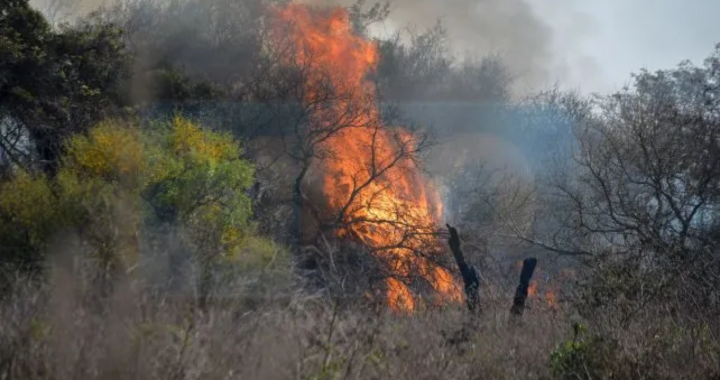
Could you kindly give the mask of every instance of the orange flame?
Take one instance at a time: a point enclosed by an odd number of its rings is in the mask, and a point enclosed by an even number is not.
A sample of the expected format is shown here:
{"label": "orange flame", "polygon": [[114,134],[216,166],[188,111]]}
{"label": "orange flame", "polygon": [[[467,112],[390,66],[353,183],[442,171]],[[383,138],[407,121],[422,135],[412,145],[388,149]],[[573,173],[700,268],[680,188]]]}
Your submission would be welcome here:
{"label": "orange flame", "polygon": [[390,277],[386,282],[388,304],[393,310],[410,311],[415,308],[415,300],[405,280],[414,274],[427,280],[443,300],[460,301],[461,294],[455,278],[445,269],[413,253],[435,244],[433,230],[440,222],[442,207],[438,194],[426,181],[415,164],[412,150],[416,143],[412,134],[403,129],[382,126],[375,100],[376,88],[366,76],[374,71],[378,62],[378,49],[376,44],[354,33],[347,11],[340,8],[327,12],[322,12],[297,4],[291,4],[279,11],[280,20],[291,23],[290,37],[295,48],[294,64],[310,71],[305,80],[304,102],[315,103],[322,100],[329,81],[334,95],[331,106],[315,110],[316,125],[333,128],[328,123],[346,122],[349,126],[337,131],[323,143],[332,153],[332,159],[323,160],[323,191],[334,215],[341,215],[339,235],[352,237],[360,241],[388,263]]}
{"label": "orange flame", "polygon": [[555,299],[555,294],[554,290],[548,290],[545,295],[545,299],[548,305],[549,306],[554,308],[556,306]]}
{"label": "orange flame", "polygon": [[[544,300],[547,306],[553,310],[557,310],[557,301],[556,296],[559,289],[557,285],[558,280],[564,277],[566,273],[569,273],[569,270],[561,270],[555,280],[549,283],[544,279],[538,291],[538,282],[535,280],[531,281],[528,288],[528,298]],[[536,276],[544,278],[542,269],[540,267],[536,267],[535,272]]]}
{"label": "orange flame", "polygon": [[528,296],[531,297],[535,297],[537,294],[537,285],[534,281],[530,283],[528,289]]}

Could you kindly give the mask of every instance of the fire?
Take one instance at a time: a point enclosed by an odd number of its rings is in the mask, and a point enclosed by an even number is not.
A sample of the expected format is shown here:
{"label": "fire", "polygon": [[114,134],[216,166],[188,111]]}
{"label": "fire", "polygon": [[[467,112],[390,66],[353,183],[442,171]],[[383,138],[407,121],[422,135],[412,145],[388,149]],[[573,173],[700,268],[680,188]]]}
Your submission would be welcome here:
{"label": "fire", "polygon": [[416,307],[416,302],[407,283],[413,275],[422,277],[430,283],[443,300],[460,301],[461,294],[455,278],[445,269],[414,253],[435,243],[434,230],[439,224],[442,212],[442,204],[436,191],[422,176],[413,159],[414,136],[405,129],[382,126],[376,104],[376,87],[367,77],[376,69],[379,54],[377,44],[354,33],[347,11],[340,8],[327,12],[315,10],[302,5],[291,4],[278,11],[279,19],[291,25],[289,36],[295,48],[294,63],[299,67],[306,68],[304,101],[310,104],[322,101],[330,83],[334,97],[328,106],[316,109],[312,117],[321,128],[331,128],[338,123],[348,123],[322,143],[332,154],[332,158],[323,160],[323,191],[333,215],[340,215],[338,222],[340,235],[358,240],[387,262],[387,269],[391,275],[386,281],[386,298],[390,308],[408,312]]}
{"label": "fire", "polygon": [[555,303],[555,294],[554,290],[548,290],[545,295],[545,299],[547,303],[549,306],[554,308],[556,304]]}
{"label": "fire", "polygon": [[537,285],[534,281],[530,283],[528,289],[528,296],[531,297],[535,297],[537,294]]}
{"label": "fire", "polygon": [[[551,280],[546,279],[539,281],[541,282],[540,289],[538,289],[538,280],[533,280],[531,281],[528,288],[528,297],[531,299],[535,299],[544,300],[546,305],[553,310],[557,310],[557,301],[556,296],[559,289],[558,282],[565,277],[567,273],[571,273],[571,270],[565,269],[561,269],[555,279]],[[535,272],[536,277],[543,279],[543,271],[540,267],[536,267]],[[521,266],[522,262],[518,264]]]}

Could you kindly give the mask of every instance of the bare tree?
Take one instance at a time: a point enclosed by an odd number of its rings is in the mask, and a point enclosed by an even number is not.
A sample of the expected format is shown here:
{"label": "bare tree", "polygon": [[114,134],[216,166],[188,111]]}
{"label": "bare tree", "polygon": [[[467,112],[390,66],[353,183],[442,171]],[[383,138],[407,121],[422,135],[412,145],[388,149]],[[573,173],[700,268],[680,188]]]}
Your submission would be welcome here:
{"label": "bare tree", "polygon": [[577,199],[574,213],[578,229],[584,233],[599,236],[617,251],[642,262],[647,269],[662,269],[667,275],[659,292],[671,284],[676,285],[678,277],[699,277],[694,280],[707,285],[716,284],[719,273],[716,236],[713,232],[717,224],[716,211],[720,193],[720,139],[720,111],[718,79],[720,75],[720,52],[716,51],[701,69],[684,62],[675,70],[653,73],[643,72],[635,76],[634,88],[604,99],[601,118],[584,129],[580,139],[583,153],[578,162],[583,171],[573,185],[560,187],[568,196]]}

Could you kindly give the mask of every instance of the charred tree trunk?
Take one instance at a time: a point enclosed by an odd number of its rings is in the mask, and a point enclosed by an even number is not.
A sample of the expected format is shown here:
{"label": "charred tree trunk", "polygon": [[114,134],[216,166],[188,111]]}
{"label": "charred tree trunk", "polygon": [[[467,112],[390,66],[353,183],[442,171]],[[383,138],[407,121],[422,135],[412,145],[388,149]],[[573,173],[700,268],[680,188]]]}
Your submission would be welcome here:
{"label": "charred tree trunk", "polygon": [[474,266],[472,267],[467,264],[460,246],[460,240],[456,229],[447,224],[450,234],[449,245],[461,273],[464,284],[464,288],[467,306],[471,312],[479,312],[480,308],[479,290],[480,284],[480,277],[478,271]]}
{"label": "charred tree trunk", "polygon": [[520,276],[520,283],[516,290],[516,292],[511,310],[511,314],[519,317],[523,314],[525,307],[526,300],[528,295],[529,284],[535,269],[537,261],[535,258],[528,258],[523,261],[523,265]]}

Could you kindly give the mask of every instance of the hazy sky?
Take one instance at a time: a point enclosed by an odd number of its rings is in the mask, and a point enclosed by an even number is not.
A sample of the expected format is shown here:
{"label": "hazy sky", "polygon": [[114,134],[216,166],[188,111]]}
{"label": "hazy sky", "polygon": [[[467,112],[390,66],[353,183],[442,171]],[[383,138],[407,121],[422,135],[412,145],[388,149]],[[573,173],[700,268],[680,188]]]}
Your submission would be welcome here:
{"label": "hazy sky", "polygon": [[[493,49],[504,53],[511,69],[527,73],[528,82],[520,87],[545,86],[554,82],[586,92],[605,92],[620,88],[630,80],[630,74],[644,67],[651,70],[672,68],[686,58],[698,64],[713,51],[715,43],[720,42],[720,0],[443,0],[389,0],[393,8],[389,22],[382,27],[391,30],[410,23],[422,27],[431,27],[438,17],[442,19],[456,48],[461,51],[469,50],[482,55]],[[355,0],[324,0],[328,2],[351,3]],[[318,2],[323,0],[304,0]]]}
{"label": "hazy sky", "polygon": [[[475,49],[482,53],[490,49],[505,50],[512,69],[531,73],[528,86],[541,86],[558,82],[565,87],[577,88],[583,92],[605,92],[617,89],[629,81],[631,72],[644,68],[653,70],[672,68],[682,60],[689,59],[698,64],[712,52],[715,43],[720,42],[720,0],[442,0],[389,0],[395,10],[391,13],[401,25],[416,23],[421,27],[430,27],[440,16],[455,38],[461,49]],[[63,3],[81,5],[86,9],[109,0],[30,0],[42,9],[45,3]],[[309,2],[348,5],[356,0],[298,0]],[[396,27],[391,19],[383,28],[392,30]],[[548,83],[538,83],[537,77]]]}
{"label": "hazy sky", "polygon": [[526,0],[544,21],[550,25],[553,31],[553,50],[558,57],[566,60],[570,78],[565,78],[564,82],[577,86],[583,91],[605,91],[620,87],[629,80],[629,73],[644,67],[653,70],[673,67],[682,60],[689,59],[699,65],[712,51],[716,42],[720,42],[720,0]]}

